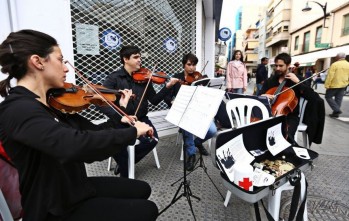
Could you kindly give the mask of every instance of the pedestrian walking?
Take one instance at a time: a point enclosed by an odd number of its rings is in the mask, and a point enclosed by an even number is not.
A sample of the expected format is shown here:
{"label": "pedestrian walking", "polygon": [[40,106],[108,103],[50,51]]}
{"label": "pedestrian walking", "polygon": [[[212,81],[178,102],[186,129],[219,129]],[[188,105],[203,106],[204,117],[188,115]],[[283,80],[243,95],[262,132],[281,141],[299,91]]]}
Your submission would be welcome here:
{"label": "pedestrian walking", "polygon": [[333,113],[328,115],[333,118],[338,118],[342,111],[340,110],[345,90],[348,85],[349,81],[349,62],[345,60],[346,54],[342,52],[337,54],[336,59],[337,61],[332,64],[329,69],[328,74],[325,81],[325,85],[326,91],[325,98],[327,102],[333,111]]}
{"label": "pedestrian walking", "polygon": [[259,95],[259,91],[260,91],[262,87],[264,82],[268,79],[268,71],[267,66],[268,62],[268,58],[264,57],[261,60],[261,64],[258,65],[256,73],[256,95]]}

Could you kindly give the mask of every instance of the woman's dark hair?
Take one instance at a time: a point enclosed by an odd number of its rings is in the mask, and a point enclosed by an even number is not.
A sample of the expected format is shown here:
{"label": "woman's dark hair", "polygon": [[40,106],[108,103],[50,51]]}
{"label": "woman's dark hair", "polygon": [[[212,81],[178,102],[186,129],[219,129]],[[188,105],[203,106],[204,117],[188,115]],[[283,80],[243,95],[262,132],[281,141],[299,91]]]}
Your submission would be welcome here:
{"label": "woman's dark hair", "polygon": [[30,56],[35,54],[45,59],[49,54],[53,52],[53,47],[58,45],[56,40],[52,37],[44,33],[38,31],[30,30],[21,30],[17,32],[11,32],[7,38],[1,43],[0,48],[0,65],[2,66],[1,71],[6,74],[10,74],[8,78],[0,82],[0,95],[4,97],[7,96],[7,91],[10,86],[10,81],[13,77],[19,80],[24,77],[28,70],[27,63]]}
{"label": "woman's dark hair", "polygon": [[240,60],[243,64],[243,54],[241,50],[235,50],[233,55],[232,60],[235,60],[235,57],[238,52],[240,52],[241,55]]}
{"label": "woman's dark hair", "polygon": [[126,58],[128,59],[132,56],[130,55],[137,54],[141,54],[141,49],[136,46],[129,45],[127,46],[123,46],[120,51],[120,55],[121,63],[124,64],[124,59],[122,58]]}
{"label": "woman's dark hair", "polygon": [[198,62],[198,58],[196,57],[197,56],[191,53],[187,53],[189,54],[185,54],[183,57],[182,62],[183,66],[183,68],[188,61],[189,61],[193,64],[196,65]]}

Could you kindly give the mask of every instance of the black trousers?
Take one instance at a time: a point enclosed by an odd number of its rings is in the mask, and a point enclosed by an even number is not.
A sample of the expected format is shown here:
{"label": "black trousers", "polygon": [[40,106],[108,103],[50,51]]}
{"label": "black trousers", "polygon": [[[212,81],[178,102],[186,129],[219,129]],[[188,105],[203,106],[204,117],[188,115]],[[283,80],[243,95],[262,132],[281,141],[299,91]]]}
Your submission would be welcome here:
{"label": "black trousers", "polygon": [[[138,139],[140,142],[140,144],[135,146],[135,163],[139,162],[142,159],[151,151],[152,151],[157,144],[158,143],[155,139],[151,140],[149,138],[143,137],[139,137]],[[115,154],[114,158],[117,163],[119,167],[120,175],[122,177],[128,177],[128,155],[127,148],[126,148],[120,152],[116,155]],[[153,127],[154,132],[153,136],[157,138],[158,140],[158,135],[156,130],[152,123],[147,116],[142,118],[143,119],[139,119],[139,121],[146,123],[152,127]]]}
{"label": "black trousers", "polygon": [[126,220],[128,221],[139,220],[145,221],[156,220],[158,213],[158,208],[154,202],[147,200],[151,193],[151,187],[147,183],[143,181],[114,177],[90,177],[88,178],[95,187],[97,193],[96,197],[87,200],[83,202],[67,216],[62,219],[56,217],[48,220],[54,220],[75,221],[79,220],[88,221],[94,221],[101,220],[105,221]]}

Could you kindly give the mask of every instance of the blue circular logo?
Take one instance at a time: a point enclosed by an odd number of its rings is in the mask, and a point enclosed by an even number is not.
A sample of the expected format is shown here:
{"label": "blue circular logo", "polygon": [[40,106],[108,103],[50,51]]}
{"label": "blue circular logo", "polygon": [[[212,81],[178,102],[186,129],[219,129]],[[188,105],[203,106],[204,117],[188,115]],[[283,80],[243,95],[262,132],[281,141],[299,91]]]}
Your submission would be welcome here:
{"label": "blue circular logo", "polygon": [[230,39],[232,34],[231,30],[229,28],[223,27],[225,28],[221,28],[218,33],[218,38],[222,41],[226,41]]}
{"label": "blue circular logo", "polygon": [[108,49],[110,50],[114,50],[121,45],[121,38],[119,34],[114,31],[110,29],[106,29],[102,34],[102,45]]}
{"label": "blue circular logo", "polygon": [[171,53],[175,52],[177,48],[177,41],[174,39],[170,37],[168,37],[168,38],[164,40],[164,46],[167,51]]}

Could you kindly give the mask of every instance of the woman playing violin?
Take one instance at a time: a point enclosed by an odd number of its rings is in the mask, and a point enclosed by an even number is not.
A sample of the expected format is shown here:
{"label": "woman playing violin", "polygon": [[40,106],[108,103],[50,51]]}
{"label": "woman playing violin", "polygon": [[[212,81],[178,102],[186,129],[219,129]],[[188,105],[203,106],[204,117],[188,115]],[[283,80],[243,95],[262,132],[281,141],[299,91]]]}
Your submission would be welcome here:
{"label": "woman playing violin", "polygon": [[[141,50],[136,46],[123,46],[120,51],[120,58],[123,66],[118,70],[108,75],[103,84],[107,88],[121,90],[129,90],[136,95],[136,99],[129,100],[120,107],[129,115],[134,115],[139,120],[152,126],[154,131],[154,137],[158,138],[157,133],[152,123],[147,116],[148,110],[148,102],[154,105],[159,104],[169,92],[171,87],[179,80],[174,78],[172,78],[157,94],[152,84],[149,84],[146,91],[147,82],[140,83],[133,80],[132,74],[141,68]],[[135,162],[139,161],[149,153],[157,144],[157,139],[150,140],[142,137],[140,139],[140,144],[135,146]],[[128,156],[127,149],[113,156],[118,164],[114,171],[116,175],[120,172],[120,176],[124,177],[128,177]],[[109,122],[120,122],[120,116],[115,113],[110,107],[103,107],[99,109],[110,118]]]}
{"label": "woman playing violin", "polygon": [[[122,129],[104,128],[108,125],[98,126],[77,114],[65,114],[57,111],[48,105],[46,93],[49,89],[63,87],[68,69],[64,63],[62,54],[56,40],[50,36],[41,32],[30,30],[23,30],[16,32],[12,32],[0,46],[0,59],[1,71],[9,75],[7,79],[0,82],[0,95],[7,97],[0,105],[0,138],[7,153],[18,170],[20,183],[20,191],[22,196],[23,220],[66,220],[155,220],[158,213],[157,206],[152,202],[147,200],[151,192],[150,186],[145,182],[134,180],[127,180],[114,177],[87,177],[84,164],[103,160],[116,153],[126,149],[127,145],[134,143],[137,137],[144,135],[147,131],[152,130],[150,126],[141,122],[135,122],[134,127]],[[17,79],[17,86],[10,89],[10,81],[13,77]]]}
{"label": "woman playing violin", "polygon": [[[290,87],[298,83],[302,80],[302,77],[288,71],[291,63],[291,58],[289,54],[285,53],[281,53],[275,57],[274,62],[275,60],[275,74],[265,81],[261,90],[260,93],[263,96],[268,96],[272,101],[276,97],[272,94],[266,94],[267,91],[272,88],[277,87],[285,80],[285,87]],[[293,112],[289,113],[286,118],[287,120],[287,125],[288,129],[287,136],[289,142],[294,143],[294,136],[298,126],[299,122],[299,109],[298,104],[293,110]],[[306,99],[310,98],[312,92],[311,88],[304,84],[305,83],[301,83],[294,87],[293,90],[298,101],[301,96]]]}

